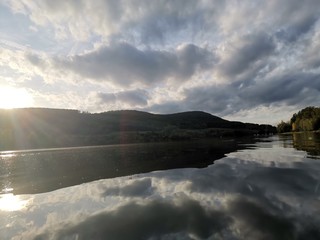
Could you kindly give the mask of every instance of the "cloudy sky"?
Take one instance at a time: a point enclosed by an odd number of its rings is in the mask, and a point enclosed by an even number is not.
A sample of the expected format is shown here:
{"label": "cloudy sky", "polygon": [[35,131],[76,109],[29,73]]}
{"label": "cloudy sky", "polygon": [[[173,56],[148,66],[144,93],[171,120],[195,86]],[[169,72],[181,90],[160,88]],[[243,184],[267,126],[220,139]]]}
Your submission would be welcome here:
{"label": "cloudy sky", "polygon": [[97,0],[93,1],[79,0],[0,0],[0,107],[45,107],[78,109],[83,111],[96,112],[120,109],[134,109],[158,113],[169,113],[193,110],[201,110],[232,120],[275,124],[279,121],[289,119],[293,113],[309,105],[318,106],[320,102],[320,0],[282,0],[249,1],[195,0]]}

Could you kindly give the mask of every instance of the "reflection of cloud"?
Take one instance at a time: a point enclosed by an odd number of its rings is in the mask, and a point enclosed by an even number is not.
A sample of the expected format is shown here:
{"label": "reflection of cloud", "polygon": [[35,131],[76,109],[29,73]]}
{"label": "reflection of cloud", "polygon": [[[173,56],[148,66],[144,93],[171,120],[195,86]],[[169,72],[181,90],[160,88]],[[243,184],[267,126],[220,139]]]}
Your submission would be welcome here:
{"label": "reflection of cloud", "polygon": [[269,167],[271,168],[261,168],[247,176],[246,179],[248,181],[256,184],[263,188],[268,188],[283,194],[288,194],[296,196],[301,196],[305,197],[310,194],[312,195],[317,194],[312,190],[316,189],[318,182],[306,171],[302,169],[282,168],[275,168]]}
{"label": "reflection of cloud", "polygon": [[280,239],[278,240],[287,239],[319,239],[320,232],[318,228],[319,220],[317,221],[312,220],[302,214],[294,217],[291,212],[295,209],[285,208],[281,205],[277,206],[270,201],[272,209],[261,202],[249,198],[243,197],[238,197],[229,202],[228,206],[228,210],[234,221],[234,227],[237,233],[237,239]]}
{"label": "reflection of cloud", "polygon": [[72,224],[68,224],[53,233],[51,228],[38,235],[35,239],[63,239],[75,237],[79,239],[116,239],[121,240],[128,239],[148,239],[152,237],[159,237],[170,234],[184,232],[202,239],[210,236],[221,231],[229,220],[227,216],[220,211],[204,209],[198,202],[189,199],[185,199],[174,203],[158,200],[153,201],[142,204],[134,203],[130,203],[110,212],[103,212],[92,216],[82,221]]}
{"label": "reflection of cloud", "polygon": [[0,210],[3,211],[17,211],[22,209],[25,208],[28,202],[27,200],[24,200],[19,197],[9,193],[4,194],[0,195]]}
{"label": "reflection of cloud", "polygon": [[[16,221],[15,227],[7,227],[5,236],[29,239],[74,239],[177,239],[237,239],[241,240],[254,239],[295,239],[299,240],[310,239],[319,239],[320,233],[318,228],[320,224],[319,177],[319,162],[308,159],[292,149],[283,149],[276,154],[270,155],[268,151],[272,143],[264,142],[260,147],[265,146],[264,156],[259,150],[249,149],[233,153],[232,157],[228,157],[218,160],[212,165],[203,169],[176,169],[98,181],[58,190],[50,193],[34,195],[32,203],[28,207],[33,211],[23,210],[17,212],[23,225],[19,225],[20,221]],[[265,158],[266,162],[259,162],[259,154]],[[0,218],[0,224],[5,224],[5,218]],[[277,163],[277,167],[269,164],[273,161]],[[292,164],[292,154],[296,154],[294,160]],[[24,227],[29,224],[33,229]],[[48,216],[52,211],[56,214]],[[20,229],[22,235],[17,235]],[[283,160],[286,155],[287,163]]]}
{"label": "reflection of cloud", "polygon": [[284,216],[273,214],[261,204],[251,201],[245,198],[237,198],[228,205],[229,212],[231,213],[234,219],[236,219],[238,231],[239,231],[240,239],[294,239],[294,226],[290,219],[286,219]]}
{"label": "reflection of cloud", "polygon": [[152,180],[149,178],[145,178],[147,179],[137,180],[133,182],[128,185],[115,187],[107,188],[103,194],[101,195],[105,196],[116,195],[132,197],[139,196],[144,196],[148,195],[154,191],[154,189],[152,186]]}
{"label": "reflection of cloud", "polygon": [[224,207],[220,207],[219,210],[209,207],[204,207],[197,201],[185,197],[171,201],[158,199],[139,202],[129,202],[113,210],[99,212],[88,217],[59,224],[60,225],[49,225],[41,230],[33,233],[29,232],[26,236],[38,239],[117,239],[121,240],[128,239],[168,239],[211,239],[218,236],[226,239],[305,239],[306,235],[310,239],[317,239],[320,233],[315,222],[303,216],[291,216],[293,209],[283,208],[270,202],[270,206],[256,199],[249,197],[241,196],[231,197],[226,203]]}

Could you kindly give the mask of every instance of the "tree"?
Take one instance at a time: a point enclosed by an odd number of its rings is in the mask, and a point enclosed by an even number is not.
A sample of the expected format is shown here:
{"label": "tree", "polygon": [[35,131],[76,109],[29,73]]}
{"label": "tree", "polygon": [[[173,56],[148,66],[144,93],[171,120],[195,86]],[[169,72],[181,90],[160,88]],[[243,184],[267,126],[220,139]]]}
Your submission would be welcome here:
{"label": "tree", "polygon": [[290,122],[291,122],[292,126],[294,126],[294,130],[303,131],[308,131],[319,130],[320,128],[320,108],[311,106],[305,108],[294,114],[293,115]]}
{"label": "tree", "polygon": [[277,125],[277,129],[278,133],[290,132],[291,131],[291,127],[290,123],[282,121]]}

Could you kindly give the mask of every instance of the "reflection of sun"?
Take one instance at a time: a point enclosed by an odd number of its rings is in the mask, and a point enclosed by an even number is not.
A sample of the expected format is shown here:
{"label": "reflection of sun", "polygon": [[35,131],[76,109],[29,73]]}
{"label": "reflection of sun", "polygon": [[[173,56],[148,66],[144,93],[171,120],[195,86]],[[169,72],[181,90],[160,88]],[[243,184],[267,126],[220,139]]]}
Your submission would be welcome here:
{"label": "reflection of sun", "polygon": [[28,201],[27,200],[23,200],[18,196],[16,196],[10,193],[11,194],[6,194],[0,195],[0,211],[15,211],[20,210],[26,207]]}
{"label": "reflection of sun", "polygon": [[31,96],[25,89],[9,87],[1,87],[0,85],[0,108],[4,108],[8,109],[15,108],[29,107],[32,103],[32,98]]}
{"label": "reflection of sun", "polygon": [[0,159],[9,159],[17,155],[12,151],[1,151],[0,154]]}

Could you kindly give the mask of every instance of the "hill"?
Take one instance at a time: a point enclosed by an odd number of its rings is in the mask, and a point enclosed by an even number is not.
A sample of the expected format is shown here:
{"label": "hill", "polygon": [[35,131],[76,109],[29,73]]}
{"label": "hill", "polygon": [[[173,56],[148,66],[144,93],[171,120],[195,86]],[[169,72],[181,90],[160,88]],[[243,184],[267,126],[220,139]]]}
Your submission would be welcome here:
{"label": "hill", "polygon": [[229,136],[275,133],[275,128],[269,125],[262,125],[229,121],[207,113],[198,111],[186,112],[171,114],[155,114],[131,110],[114,111],[98,113],[88,113],[75,110],[36,108],[27,108],[23,109],[0,110],[0,150],[60,147],[125,143],[142,142],[175,140],[195,138]]}

